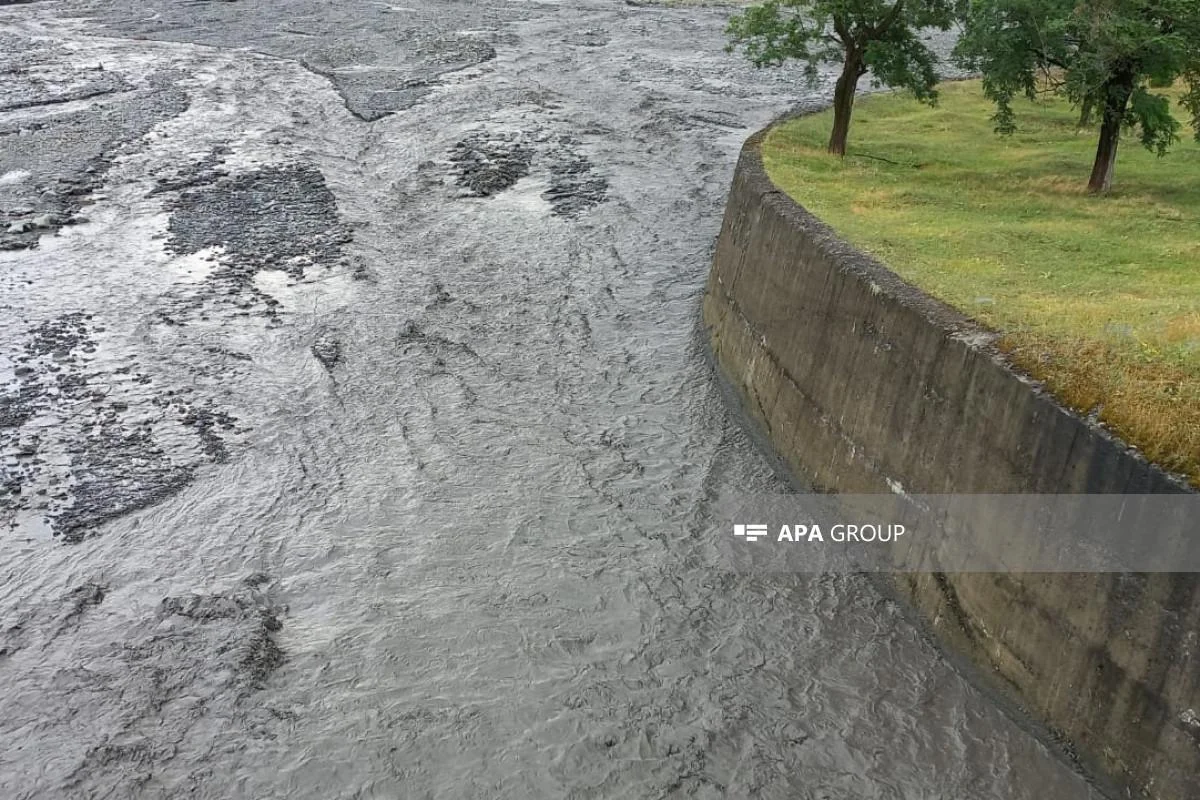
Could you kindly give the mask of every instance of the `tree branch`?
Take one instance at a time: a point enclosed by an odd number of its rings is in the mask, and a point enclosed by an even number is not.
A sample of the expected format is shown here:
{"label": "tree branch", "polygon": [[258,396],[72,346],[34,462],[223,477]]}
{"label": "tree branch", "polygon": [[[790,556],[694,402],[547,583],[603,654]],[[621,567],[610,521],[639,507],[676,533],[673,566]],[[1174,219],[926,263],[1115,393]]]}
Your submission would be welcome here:
{"label": "tree branch", "polygon": [[899,18],[903,10],[905,0],[897,0],[888,13],[881,22],[869,31],[869,37],[873,39],[878,38],[887,32],[895,23]]}
{"label": "tree branch", "polygon": [[857,44],[850,30],[845,18],[839,14],[833,15],[833,25],[839,41],[848,49]]}

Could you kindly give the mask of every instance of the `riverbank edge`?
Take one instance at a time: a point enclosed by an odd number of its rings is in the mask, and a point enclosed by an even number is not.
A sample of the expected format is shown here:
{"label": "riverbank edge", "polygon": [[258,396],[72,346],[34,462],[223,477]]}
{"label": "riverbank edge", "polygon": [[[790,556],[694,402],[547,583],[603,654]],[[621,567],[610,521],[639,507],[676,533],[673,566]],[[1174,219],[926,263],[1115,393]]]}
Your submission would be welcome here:
{"label": "riverbank edge", "polygon": [[[946,493],[1148,493],[1189,491],[1188,487],[1100,428],[1061,406],[1038,384],[1010,367],[995,347],[995,334],[901,279],[884,265],[854,248],[774,186],[764,170],[759,147],[770,127],[747,139],[739,158],[703,302],[703,322],[712,359],[758,435],[798,480],[820,491]],[[1089,774],[1146,798],[1176,798],[1200,793],[1200,579],[1196,575],[1061,575],[925,573],[892,576],[892,588],[937,641],[972,667],[984,683],[1033,719]]]}

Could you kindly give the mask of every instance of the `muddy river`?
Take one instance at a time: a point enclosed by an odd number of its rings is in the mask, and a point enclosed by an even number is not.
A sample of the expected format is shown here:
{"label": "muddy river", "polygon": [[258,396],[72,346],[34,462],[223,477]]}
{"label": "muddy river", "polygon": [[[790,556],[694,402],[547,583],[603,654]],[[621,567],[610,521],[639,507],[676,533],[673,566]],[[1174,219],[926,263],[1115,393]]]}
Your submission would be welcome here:
{"label": "muddy river", "polygon": [[737,150],[746,135],[789,107],[823,102],[832,81],[809,90],[796,70],[757,72],[722,48],[727,9],[589,0],[575,2],[62,0],[0,6],[0,609],[0,798],[760,798],[936,800],[1097,797],[1066,763],[974,690],[868,581],[852,576],[732,576],[718,564],[708,504],[719,491],[780,489],[778,476],[724,405],[698,330],[699,302]]}

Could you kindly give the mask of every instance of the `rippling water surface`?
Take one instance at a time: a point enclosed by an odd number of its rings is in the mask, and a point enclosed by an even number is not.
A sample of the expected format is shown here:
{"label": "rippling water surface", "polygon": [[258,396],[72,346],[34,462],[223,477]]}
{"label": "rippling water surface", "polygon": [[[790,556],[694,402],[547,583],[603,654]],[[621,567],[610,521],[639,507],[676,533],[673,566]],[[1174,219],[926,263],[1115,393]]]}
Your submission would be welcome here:
{"label": "rippling water surface", "polygon": [[0,572],[0,797],[459,798],[463,797],[1078,798],[1092,794],[1078,777],[962,680],[869,583],[850,576],[734,576],[719,570],[706,506],[719,490],[772,491],[778,479],[722,403],[697,330],[699,300],[738,146],[748,133],[798,101],[819,102],[829,89],[806,90],[796,70],[757,73],[720,49],[727,10],[586,2],[148,2],[70,0],[0,8],[0,530],[6,554]]}

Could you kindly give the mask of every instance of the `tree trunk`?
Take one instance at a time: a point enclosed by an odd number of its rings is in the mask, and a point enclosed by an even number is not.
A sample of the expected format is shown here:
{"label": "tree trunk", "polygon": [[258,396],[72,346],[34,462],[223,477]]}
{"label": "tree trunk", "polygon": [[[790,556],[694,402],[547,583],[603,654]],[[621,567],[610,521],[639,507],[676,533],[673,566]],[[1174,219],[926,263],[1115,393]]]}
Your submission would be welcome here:
{"label": "tree trunk", "polygon": [[1089,127],[1092,125],[1094,107],[1095,103],[1095,98],[1089,94],[1082,102],[1080,115],[1077,127],[1081,129]]}
{"label": "tree trunk", "polygon": [[848,48],[843,68],[836,85],[834,97],[834,123],[828,146],[828,153],[841,157],[845,155],[849,130],[856,92],[858,79],[864,73],[861,56],[855,51]]}
{"label": "tree trunk", "polygon": [[1117,76],[1104,89],[1105,104],[1100,131],[1100,137],[1093,169],[1087,190],[1093,194],[1105,194],[1111,189],[1121,131],[1125,115],[1133,89],[1133,76]]}

